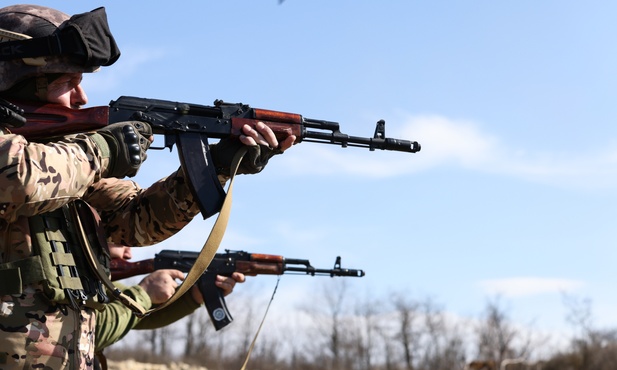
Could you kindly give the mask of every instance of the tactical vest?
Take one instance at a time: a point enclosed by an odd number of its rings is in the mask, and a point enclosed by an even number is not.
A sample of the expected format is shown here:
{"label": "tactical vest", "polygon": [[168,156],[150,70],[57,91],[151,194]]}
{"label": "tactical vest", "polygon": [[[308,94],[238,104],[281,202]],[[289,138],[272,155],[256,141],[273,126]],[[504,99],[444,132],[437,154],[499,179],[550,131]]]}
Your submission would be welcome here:
{"label": "tactical vest", "polygon": [[[29,222],[33,253],[31,257],[11,262],[0,264],[0,294],[21,294],[24,285],[33,284],[40,284],[45,295],[52,304],[67,304],[77,309],[83,306],[101,310],[109,300],[105,293],[105,289],[87,259],[88,248],[92,248],[91,253],[100,265],[109,273],[110,258],[105,241],[102,237],[97,213],[83,201],[77,200],[54,211],[30,217]],[[77,216],[82,224],[88,225],[86,235],[79,235],[76,226]],[[88,243],[81,242],[84,237],[88,239]]]}

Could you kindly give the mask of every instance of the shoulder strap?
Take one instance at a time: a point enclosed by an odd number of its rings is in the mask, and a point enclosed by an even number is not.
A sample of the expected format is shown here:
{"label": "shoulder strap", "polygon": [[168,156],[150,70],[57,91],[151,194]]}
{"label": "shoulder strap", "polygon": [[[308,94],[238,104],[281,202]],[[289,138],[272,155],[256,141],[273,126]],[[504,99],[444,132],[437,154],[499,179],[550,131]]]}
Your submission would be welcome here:
{"label": "shoulder strap", "polygon": [[100,264],[92,253],[91,242],[94,242],[92,234],[87,231],[79,216],[80,210],[83,206],[87,206],[86,202],[73,202],[75,206],[70,208],[75,214],[75,220],[77,232],[81,240],[84,251],[89,263],[105,286],[109,289],[116,298],[135,313],[139,317],[144,317],[169,305],[174,302],[193,286],[205,271],[215,255],[221,242],[227,226],[231,207],[234,178],[240,163],[246,151],[246,147],[243,148],[237,152],[232,163],[229,188],[221,209],[209,236],[201,250],[194,264],[183,282],[169,300],[162,304],[154,308],[147,310],[133,299],[115,287],[108,274]]}
{"label": "shoulder strap", "polygon": [[146,315],[166,307],[175,301],[190,289],[204,273],[214,257],[221,242],[227,226],[231,208],[234,179],[240,163],[247,150],[247,147],[243,147],[235,154],[231,168],[231,174],[229,188],[221,209],[209,236],[196,259],[194,264],[189,271],[183,282],[178,288],[169,300],[155,308],[149,310]]}
{"label": "shoulder strap", "polygon": [[[114,286],[110,279],[108,272],[99,262],[93,252],[92,244],[101,242],[95,228],[93,228],[94,223],[92,219],[92,212],[89,205],[85,202],[81,200],[76,200],[69,204],[68,208],[75,225],[76,233],[80,242],[78,243],[81,247],[91,268],[95,273],[99,280],[112,292],[113,296],[137,314],[143,315],[146,310],[137,302]],[[83,222],[86,219],[91,222]]]}

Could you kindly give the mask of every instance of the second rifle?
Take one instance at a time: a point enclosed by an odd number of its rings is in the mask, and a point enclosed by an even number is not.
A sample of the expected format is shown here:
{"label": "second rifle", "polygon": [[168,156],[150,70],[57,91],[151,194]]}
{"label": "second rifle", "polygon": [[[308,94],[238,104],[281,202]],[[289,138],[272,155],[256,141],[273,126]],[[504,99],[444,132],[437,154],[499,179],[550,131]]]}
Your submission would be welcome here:
{"label": "second rifle", "polygon": [[[324,276],[361,277],[365,275],[364,270],[341,268],[341,256],[336,258],[335,263],[332,269],[314,268],[307,259],[292,259],[277,255],[253,253],[226,250],[226,253],[217,253],[205,272],[200,278],[197,283],[204,300],[207,311],[216,330],[219,330],[231,323],[233,319],[226,305],[222,290],[215,287],[216,275],[229,276],[234,272],[239,272],[249,276],[266,275],[298,274],[314,276],[320,275]],[[111,264],[111,271],[112,281],[149,273],[161,269],[176,269],[186,273],[190,270],[198,256],[199,252],[171,250],[162,250],[152,259],[134,262],[130,262],[122,259],[112,259]]]}

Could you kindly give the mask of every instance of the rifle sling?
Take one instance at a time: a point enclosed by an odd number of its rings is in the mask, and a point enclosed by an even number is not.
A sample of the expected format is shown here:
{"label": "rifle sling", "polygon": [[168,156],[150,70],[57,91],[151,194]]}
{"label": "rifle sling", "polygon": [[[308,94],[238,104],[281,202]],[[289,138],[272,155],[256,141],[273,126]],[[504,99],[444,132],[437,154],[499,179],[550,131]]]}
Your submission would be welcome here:
{"label": "rifle sling", "polygon": [[120,291],[111,281],[107,271],[103,267],[93,253],[92,243],[98,242],[94,237],[93,233],[87,230],[82,219],[84,213],[80,212],[82,206],[89,207],[83,202],[77,200],[69,204],[69,211],[75,224],[76,233],[80,241],[79,245],[81,246],[85,256],[91,268],[95,273],[99,280],[111,291],[115,298],[122,302],[126,306],[132,310],[137,315],[145,313],[145,309],[138,303],[129,296]]}
{"label": "rifle sling", "polygon": [[154,308],[147,310],[129,296],[123,293],[114,285],[109,276],[104,270],[92,253],[89,239],[85,230],[79,217],[75,217],[78,234],[82,240],[82,245],[88,260],[101,281],[112,292],[114,296],[130,309],[131,309],[136,316],[142,318],[169,305],[174,302],[191,288],[205,271],[215,255],[221,242],[227,226],[232,202],[232,194],[234,179],[240,163],[247,150],[246,147],[242,147],[235,155],[232,164],[230,182],[227,193],[220,211],[214,224],[209,236],[183,282],[168,301]]}
{"label": "rifle sling", "polygon": [[146,315],[166,307],[175,301],[190,289],[204,273],[214,257],[221,242],[227,226],[232,202],[232,193],[235,175],[238,169],[240,162],[248,149],[244,146],[235,154],[230,171],[231,176],[228,191],[218,216],[208,237],[193,265],[182,283],[169,300],[159,306],[149,310]]}

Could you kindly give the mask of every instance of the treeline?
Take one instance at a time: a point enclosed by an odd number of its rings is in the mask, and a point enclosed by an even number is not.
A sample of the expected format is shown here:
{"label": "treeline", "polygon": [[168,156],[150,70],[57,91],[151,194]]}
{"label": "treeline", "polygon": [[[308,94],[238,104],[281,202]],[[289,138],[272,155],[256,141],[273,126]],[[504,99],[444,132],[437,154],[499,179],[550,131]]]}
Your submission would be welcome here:
{"label": "treeline", "polygon": [[450,317],[444,309],[431,299],[415,299],[403,294],[392,294],[387,302],[355,299],[344,279],[319,285],[322,291],[307,299],[307,304],[291,313],[282,314],[273,310],[266,318],[262,332],[255,338],[268,302],[264,297],[247,296],[246,291],[235,293],[228,304],[235,319],[228,327],[218,332],[214,330],[205,309],[200,309],[192,315],[166,328],[146,331],[134,331],[128,337],[105,351],[106,356],[113,360],[131,358],[141,362],[154,363],[182,362],[206,367],[210,370],[240,369],[252,348],[248,362],[248,369],[307,370],[446,370],[464,369],[503,370],[518,369],[549,370],[617,370],[617,331],[593,328],[589,301],[570,301],[568,320],[576,333],[568,340],[570,344],[547,352],[551,338],[534,332],[533,328],[516,326],[510,319],[499,298],[487,302],[484,311],[476,318],[465,320]]}

